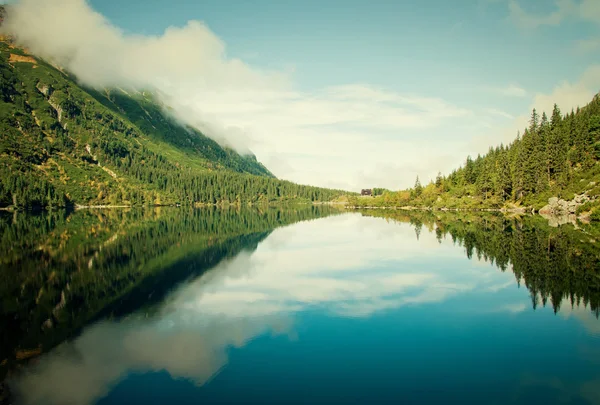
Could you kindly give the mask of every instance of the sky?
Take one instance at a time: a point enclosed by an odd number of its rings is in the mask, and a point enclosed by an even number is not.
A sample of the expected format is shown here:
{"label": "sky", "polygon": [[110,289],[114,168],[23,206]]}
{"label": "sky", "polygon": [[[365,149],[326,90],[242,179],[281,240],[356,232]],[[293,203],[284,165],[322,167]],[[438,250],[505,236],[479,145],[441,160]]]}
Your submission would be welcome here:
{"label": "sky", "polygon": [[479,0],[375,1],[353,0],[305,1],[179,0],[166,1],[148,0],[18,0],[15,14],[5,23],[30,50],[68,66],[86,85],[156,87],[176,112],[177,117],[241,151],[250,149],[276,176],[301,183],[355,190],[372,187],[399,189],[413,186],[417,174],[424,183],[461,165],[467,156],[486,152],[490,146],[509,142],[525,127],[532,108],[550,113],[554,102],[565,112],[588,103],[600,87],[600,0]]}

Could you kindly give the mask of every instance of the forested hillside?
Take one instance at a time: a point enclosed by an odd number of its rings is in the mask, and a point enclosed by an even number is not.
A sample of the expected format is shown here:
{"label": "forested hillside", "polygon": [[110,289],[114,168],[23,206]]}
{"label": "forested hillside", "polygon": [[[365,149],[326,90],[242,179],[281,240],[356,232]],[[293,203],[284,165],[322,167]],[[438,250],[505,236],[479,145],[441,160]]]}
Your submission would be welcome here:
{"label": "forested hillside", "polygon": [[[467,157],[465,164],[446,176],[439,174],[435,180],[424,186],[417,179],[413,188],[397,192],[384,192],[380,197],[352,199],[354,205],[395,206],[416,206],[456,208],[495,208],[520,206],[535,209],[541,209],[552,195],[569,201],[577,194],[584,194],[591,200],[600,194],[600,95],[596,95],[588,105],[563,115],[556,104],[550,116],[533,110],[528,128],[511,143],[490,148],[487,154],[475,158]],[[583,209],[594,210],[600,203],[590,202]]]}
{"label": "forested hillside", "polygon": [[0,49],[0,207],[15,207],[83,205],[194,204],[278,202],[287,200],[324,201],[340,196],[344,191],[304,186],[276,179],[253,155],[243,156],[231,149],[220,145],[193,128],[184,126],[172,119],[151,93],[119,89],[91,89],[82,87],[68,74],[12,45],[9,39],[2,38]]}

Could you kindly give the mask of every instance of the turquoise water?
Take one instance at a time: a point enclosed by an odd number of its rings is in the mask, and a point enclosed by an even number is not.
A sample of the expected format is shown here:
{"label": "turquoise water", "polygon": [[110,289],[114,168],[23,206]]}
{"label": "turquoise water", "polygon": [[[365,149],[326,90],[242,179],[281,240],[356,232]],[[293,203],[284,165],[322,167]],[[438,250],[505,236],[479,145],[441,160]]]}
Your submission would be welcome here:
{"label": "turquoise water", "polygon": [[[555,290],[526,279],[529,269],[514,269],[511,261],[502,272],[489,249],[477,245],[496,236],[489,229],[465,238],[441,231],[442,223],[432,226],[349,213],[276,228],[250,249],[244,249],[217,262],[210,270],[183,278],[157,301],[147,297],[131,312],[94,321],[72,337],[27,366],[10,381],[11,389],[22,404],[268,404],[333,403],[356,404],[382,403],[481,404],[600,404],[600,322],[597,316],[597,290],[581,292],[579,305],[571,290]],[[532,250],[527,262],[545,261]],[[508,237],[515,239],[519,224],[511,229]],[[534,225],[531,232],[553,232]],[[545,249],[541,233],[533,235]]]}

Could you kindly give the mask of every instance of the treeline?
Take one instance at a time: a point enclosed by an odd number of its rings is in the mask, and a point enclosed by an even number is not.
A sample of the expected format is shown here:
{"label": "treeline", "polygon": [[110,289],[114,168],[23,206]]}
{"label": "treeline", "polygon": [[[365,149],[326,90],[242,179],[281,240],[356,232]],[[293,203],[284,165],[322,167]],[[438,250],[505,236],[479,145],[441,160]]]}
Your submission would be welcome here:
{"label": "treeline", "polygon": [[390,211],[368,210],[363,215],[391,218],[404,223],[409,223],[414,227],[418,238],[424,226],[435,234],[440,242],[447,237],[464,248],[468,258],[476,257],[494,264],[502,271],[509,269],[514,273],[517,283],[524,284],[530,293],[532,309],[550,304],[556,314],[564,304],[589,306],[598,319],[600,315],[600,247],[595,243],[589,243],[590,238],[600,238],[600,229],[590,228],[583,232],[572,227],[551,228],[541,217],[529,217],[521,219],[509,218],[499,214],[472,215],[421,211]]}
{"label": "treeline", "polygon": [[149,186],[155,193],[146,193],[133,191],[120,194],[118,190],[112,197],[114,202],[121,201],[130,201],[134,204],[160,203],[160,194],[172,195],[178,202],[187,204],[202,203],[215,204],[221,202],[235,203],[239,204],[244,203],[273,202],[288,200],[328,201],[345,193],[344,191],[301,185],[268,177],[222,171],[208,171],[199,173],[191,169],[180,169],[160,155],[143,148],[130,151],[116,141],[103,139],[100,143],[101,156],[104,161],[121,173]]}
{"label": "treeline", "polygon": [[98,90],[81,88],[72,79],[41,60],[30,62],[9,62],[11,54],[25,55],[22,50],[0,42],[0,167],[0,207],[66,207],[72,205],[102,205],[239,204],[327,201],[343,195],[344,191],[300,185],[276,179],[253,155],[242,156],[229,148],[224,147],[192,128],[181,125],[165,114],[163,107],[148,93],[132,91],[130,95],[122,90]]}
{"label": "treeline", "polygon": [[[129,210],[80,210],[70,213],[65,210],[48,211],[33,215],[16,211],[12,213],[0,212],[0,322],[0,358],[9,362],[8,367],[14,365],[19,351],[34,349],[41,345],[44,351],[57,344],[119,300],[131,296],[140,298],[127,298],[130,309],[148,304],[150,292],[156,300],[158,291],[167,291],[176,283],[205,271],[225,258],[234,256],[244,249],[254,249],[273,229],[300,221],[316,219],[339,213],[330,206],[311,206],[297,208],[240,209],[207,207],[202,209],[168,208],[163,207]],[[142,287],[146,293],[135,294]]]}
{"label": "treeline", "polygon": [[600,195],[600,187],[594,183],[600,183],[600,95],[596,95],[588,105],[563,115],[556,104],[549,118],[544,111],[541,115],[534,109],[528,127],[510,144],[490,148],[487,154],[478,156],[474,159],[468,156],[464,165],[445,176],[439,175],[427,185],[422,185],[418,177],[413,188],[397,192],[384,193],[379,199],[356,199],[352,201],[357,205],[406,205],[436,207],[499,208],[509,202],[540,209],[551,195],[571,200],[574,194],[588,191],[590,195]]}

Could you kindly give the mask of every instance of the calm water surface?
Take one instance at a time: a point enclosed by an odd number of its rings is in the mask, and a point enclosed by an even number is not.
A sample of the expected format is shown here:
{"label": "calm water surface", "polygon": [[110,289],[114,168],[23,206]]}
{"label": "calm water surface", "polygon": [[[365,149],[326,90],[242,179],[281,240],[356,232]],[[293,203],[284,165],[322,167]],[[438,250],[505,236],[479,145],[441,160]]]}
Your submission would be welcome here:
{"label": "calm water surface", "polygon": [[[252,404],[330,403],[600,404],[599,250],[593,239],[570,226],[549,229],[541,219],[520,221],[495,217],[458,218],[421,213],[408,215],[371,213],[339,213],[313,208],[308,211],[229,212],[211,211],[144,213],[76,213],[21,220],[4,218],[4,244],[9,237],[23,250],[6,253],[3,265],[3,333],[6,383],[16,404]],[[44,353],[27,359],[27,350],[37,349]]]}

